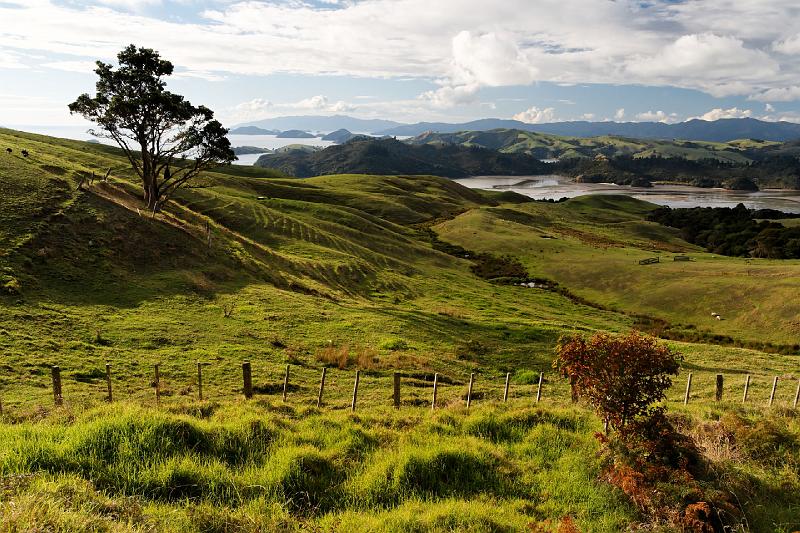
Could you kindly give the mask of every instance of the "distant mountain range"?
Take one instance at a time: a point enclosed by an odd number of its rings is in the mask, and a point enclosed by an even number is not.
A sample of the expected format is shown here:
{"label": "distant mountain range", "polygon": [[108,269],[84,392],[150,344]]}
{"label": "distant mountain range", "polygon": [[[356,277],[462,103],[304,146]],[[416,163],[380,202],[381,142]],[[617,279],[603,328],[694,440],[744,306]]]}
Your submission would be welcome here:
{"label": "distant mountain range", "polygon": [[503,128],[574,137],[591,137],[607,135],[621,136],[634,138],[671,139],[726,142],[738,139],[756,139],[774,141],[787,141],[800,139],[800,124],[787,122],[767,122],[749,118],[741,119],[722,119],[714,121],[706,121],[697,119],[674,124],[668,124],[657,122],[594,122],[581,121],[540,124],[529,124],[513,120],[485,119],[459,124],[433,123],[421,123],[391,128],[377,132],[381,135],[402,136],[415,136],[430,131],[441,133],[453,133],[463,131],[483,131]]}
{"label": "distant mountain range", "polygon": [[726,142],[739,139],[754,139],[783,142],[800,139],[800,124],[788,122],[767,122],[749,118],[708,121],[696,119],[675,124],[666,124],[658,122],[594,122],[580,121],[539,124],[531,124],[509,119],[482,119],[464,123],[422,122],[414,124],[403,124],[386,120],[365,120],[342,115],[332,116],[308,116],[280,117],[247,123],[240,126],[255,126],[266,129],[279,130],[296,129],[300,130],[330,132],[341,129],[378,135],[412,137],[428,132],[451,133],[466,131],[484,131],[498,129],[511,129],[575,137],[591,137],[609,135],[646,139],[677,139],[693,141],[705,141]]}

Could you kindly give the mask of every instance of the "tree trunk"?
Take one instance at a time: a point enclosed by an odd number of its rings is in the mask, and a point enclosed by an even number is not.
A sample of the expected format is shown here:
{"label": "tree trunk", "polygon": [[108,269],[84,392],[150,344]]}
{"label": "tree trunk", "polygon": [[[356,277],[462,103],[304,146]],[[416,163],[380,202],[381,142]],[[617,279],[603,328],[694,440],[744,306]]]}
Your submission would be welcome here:
{"label": "tree trunk", "polygon": [[144,200],[148,210],[152,212],[159,212],[159,192],[156,178],[151,178],[144,182]]}

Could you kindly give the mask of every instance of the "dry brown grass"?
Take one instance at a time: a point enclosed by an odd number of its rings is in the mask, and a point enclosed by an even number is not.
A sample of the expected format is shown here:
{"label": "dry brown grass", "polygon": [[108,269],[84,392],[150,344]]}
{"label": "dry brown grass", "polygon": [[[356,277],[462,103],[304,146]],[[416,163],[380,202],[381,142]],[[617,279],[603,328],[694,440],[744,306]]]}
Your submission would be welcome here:
{"label": "dry brown grass", "polygon": [[318,349],[315,354],[316,360],[326,365],[333,365],[340,369],[344,369],[354,365],[361,369],[374,369],[378,361],[378,353],[376,349],[369,347],[352,347],[348,344],[340,346],[335,346],[331,345]]}

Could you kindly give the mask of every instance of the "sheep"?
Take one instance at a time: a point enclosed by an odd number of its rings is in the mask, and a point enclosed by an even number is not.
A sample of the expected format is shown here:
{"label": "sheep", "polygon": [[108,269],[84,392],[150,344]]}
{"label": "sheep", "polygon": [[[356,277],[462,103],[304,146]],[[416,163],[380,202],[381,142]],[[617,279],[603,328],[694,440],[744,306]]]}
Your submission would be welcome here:
{"label": "sheep", "polygon": [[718,320],[722,320],[722,317],[719,315],[717,315],[716,318]]}
{"label": "sheep", "polygon": [[720,315],[719,314],[715,312],[712,312],[711,315],[712,317],[716,317]]}
{"label": "sheep", "polygon": [[29,156],[29,152],[28,151],[23,149],[22,151],[21,149],[21,153],[24,158],[27,158]]}

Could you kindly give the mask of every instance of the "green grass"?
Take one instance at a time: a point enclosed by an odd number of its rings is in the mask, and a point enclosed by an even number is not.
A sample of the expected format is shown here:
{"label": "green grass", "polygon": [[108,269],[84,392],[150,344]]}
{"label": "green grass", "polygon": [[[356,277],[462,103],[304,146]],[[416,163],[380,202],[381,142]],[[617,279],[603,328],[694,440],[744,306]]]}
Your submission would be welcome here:
{"label": "green grass", "polygon": [[[519,531],[535,523],[554,530],[565,515],[574,517],[582,531],[617,531],[644,518],[600,478],[596,418],[582,406],[568,406],[568,386],[552,372],[553,347],[563,333],[625,332],[641,322],[642,313],[665,319],[680,331],[697,333],[698,343],[668,341],[687,357],[667,403],[695,432],[735,411],[750,421],[767,419],[788,426],[789,436],[760,428],[789,451],[785,464],[767,464],[752,455],[719,455],[716,465],[730,477],[719,485],[746,492],[745,506],[753,530],[791,531],[798,481],[793,443],[798,431],[791,406],[796,382],[796,357],[737,347],[735,343],[796,343],[798,263],[713,257],[680,240],[674,231],[642,220],[651,205],[622,197],[581,198],[560,204],[521,202],[517,197],[476,192],[436,177],[343,175],[294,180],[242,166],[222,169],[205,179],[206,188],[185,190],[155,218],[142,211],[136,182],[117,149],[0,129],[0,146],[14,148],[12,156],[0,151],[0,359],[0,396],[4,411],[0,441],[0,530],[189,531],[280,531],[306,529],[350,531]],[[470,272],[471,263],[433,249],[429,226],[444,240],[472,250],[515,254],[534,276],[549,277],[587,303],[563,293],[488,283]],[[52,408],[50,366],[61,366],[65,407]],[[638,258],[688,252],[694,262],[638,266]],[[241,362],[252,361],[255,398],[242,401]],[[402,372],[402,409],[391,409],[392,373]],[[103,175],[111,167],[111,180],[76,190],[82,174]],[[726,396],[720,404],[712,401],[715,373],[726,374]],[[357,412],[349,413],[355,369],[362,369]],[[106,406],[105,363],[111,363],[115,403]],[[197,401],[196,361],[208,363],[203,370],[204,402]],[[328,366],[322,410],[315,407],[322,366]],[[693,372],[693,402],[682,406],[686,372]],[[430,413],[433,373],[439,373],[438,411]],[[467,382],[475,372],[472,411],[463,409]],[[741,379],[752,375],[749,403],[740,405]],[[160,406],[156,407],[153,380],[154,364],[160,364]],[[781,377],[774,407],[766,406],[774,374]],[[538,375],[546,371],[541,405],[534,404]],[[512,373],[509,404],[501,403],[506,372]],[[281,401],[286,364],[291,364],[287,402]],[[722,313],[726,320],[709,322],[711,310]],[[747,493],[748,481],[764,490]],[[736,421],[735,432],[751,431]]]}
{"label": "green grass", "polygon": [[[281,408],[258,403],[223,407],[202,419],[121,405],[83,413],[67,428],[42,423],[9,425],[0,437],[0,473],[7,482],[5,502],[0,511],[4,527],[24,529],[32,525],[97,523],[99,530],[116,525],[135,530],[155,527],[160,530],[205,531],[208,523],[218,522],[241,532],[317,525],[325,530],[360,531],[452,530],[517,531],[535,523],[571,515],[585,531],[615,531],[634,517],[634,512],[616,492],[598,482],[599,460],[584,461],[596,447],[590,431],[597,421],[574,408],[537,411],[516,407],[497,418],[493,409],[443,411],[433,415],[414,409],[378,409],[356,415]],[[127,524],[116,522],[127,517]]]}
{"label": "green grass", "polygon": [[[708,335],[724,335],[740,341],[768,342],[793,346],[800,337],[800,302],[793,296],[800,291],[800,261],[733,258],[709,254],[680,240],[675,230],[642,220],[652,205],[623,196],[611,197],[580,197],[557,205],[534,203],[471,210],[436,227],[441,239],[478,251],[515,254],[533,274],[554,279],[581,297],[610,308],[654,316]],[[642,266],[637,261],[652,256],[661,257],[662,263]],[[672,256],[685,254],[692,258],[692,262],[675,262]],[[711,312],[721,313],[723,320],[715,320]]]}

